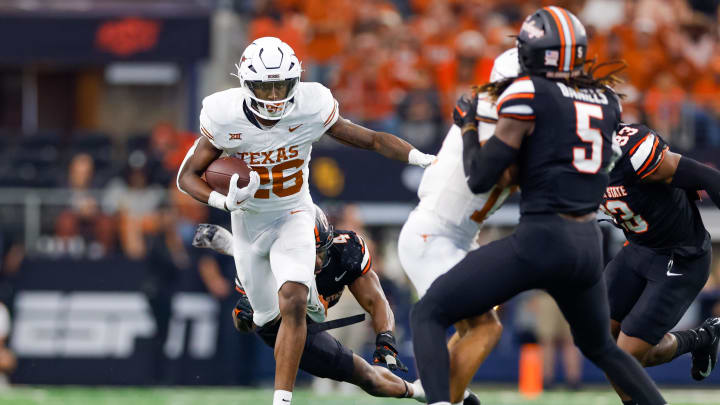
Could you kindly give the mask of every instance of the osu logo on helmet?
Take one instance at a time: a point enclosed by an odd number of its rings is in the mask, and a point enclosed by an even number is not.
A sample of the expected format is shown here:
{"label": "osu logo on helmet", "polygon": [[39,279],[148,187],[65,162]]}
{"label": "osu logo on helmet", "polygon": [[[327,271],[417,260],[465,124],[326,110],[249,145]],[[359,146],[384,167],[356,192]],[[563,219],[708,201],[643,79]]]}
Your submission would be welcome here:
{"label": "osu logo on helmet", "polygon": [[524,72],[538,74],[543,74],[549,77],[570,77],[575,76],[582,72],[587,49],[587,38],[585,28],[575,15],[563,8],[554,6],[541,8],[527,17],[524,22],[517,38],[517,46],[520,64]]}

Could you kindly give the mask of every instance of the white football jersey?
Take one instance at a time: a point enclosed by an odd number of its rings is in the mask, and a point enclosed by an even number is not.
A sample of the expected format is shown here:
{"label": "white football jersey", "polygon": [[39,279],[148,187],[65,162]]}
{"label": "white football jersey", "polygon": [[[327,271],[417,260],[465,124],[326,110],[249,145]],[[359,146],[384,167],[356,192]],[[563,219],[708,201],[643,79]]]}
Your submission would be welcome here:
{"label": "white football jersey", "polygon": [[311,201],[308,184],[308,168],[313,142],[317,141],[337,120],[339,116],[338,103],[329,90],[321,84],[312,82],[300,82],[294,98],[295,108],[286,116],[281,119],[271,128],[263,128],[246,105],[246,99],[239,88],[233,88],[215,93],[205,98],[200,116],[200,131],[216,148],[222,150],[227,154],[242,159],[260,175],[260,186],[254,197],[247,203],[246,208],[252,211],[262,211],[291,209],[304,202]]}
{"label": "white football jersey", "polygon": [[[472,193],[467,184],[463,164],[463,146],[461,130],[458,126],[453,125],[444,140],[435,162],[425,169],[418,191],[418,196],[420,200],[418,207],[428,212],[432,212],[447,224],[460,228],[463,234],[471,237],[477,233],[479,227],[485,219],[497,210],[511,193],[511,188],[500,188],[496,186],[486,193],[478,194]],[[483,143],[488,140],[494,133],[497,117],[494,104],[488,100],[486,94],[480,94],[477,111],[479,139]]]}

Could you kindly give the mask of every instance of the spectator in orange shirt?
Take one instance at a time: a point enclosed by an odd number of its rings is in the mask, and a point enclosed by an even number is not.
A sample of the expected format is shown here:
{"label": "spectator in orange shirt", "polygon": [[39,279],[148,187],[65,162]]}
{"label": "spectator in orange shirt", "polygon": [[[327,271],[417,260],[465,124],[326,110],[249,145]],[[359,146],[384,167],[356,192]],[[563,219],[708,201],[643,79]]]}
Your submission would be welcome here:
{"label": "spectator in orange shirt", "polygon": [[307,54],[305,37],[307,26],[307,18],[296,11],[297,5],[290,1],[284,0],[261,0],[256,2],[254,15],[250,23],[248,34],[248,38],[258,38],[268,36],[278,37],[292,47],[300,61],[303,61]]}
{"label": "spectator in orange shirt", "polygon": [[451,111],[455,101],[464,92],[471,86],[482,84],[488,81],[494,60],[485,56],[485,49],[486,45],[484,37],[477,31],[468,30],[461,33],[455,40],[455,58],[439,65],[436,70],[436,81],[438,89],[442,96],[442,111]]}
{"label": "spectator in orange shirt", "polygon": [[381,48],[380,39],[375,33],[365,32],[355,37],[353,51],[346,59],[340,75],[338,84],[335,92],[343,107],[343,115],[360,122],[365,126],[374,130],[396,133],[397,121],[392,95],[394,87],[391,73],[393,66],[388,60],[387,50]]}
{"label": "spectator in orange shirt", "polygon": [[648,120],[649,126],[658,131],[667,140],[672,144],[672,134],[680,127],[682,106],[686,97],[686,93],[678,83],[676,78],[670,72],[663,72],[657,76],[652,86],[646,93],[644,105]]}
{"label": "spectator in orange shirt", "polygon": [[331,1],[321,0],[305,0],[303,4],[303,13],[308,18],[307,45],[307,58],[303,61],[308,73],[307,81],[316,81],[328,85],[334,72],[339,64],[338,57],[350,38],[350,30],[352,26],[354,13],[353,6],[350,0],[335,0]]}

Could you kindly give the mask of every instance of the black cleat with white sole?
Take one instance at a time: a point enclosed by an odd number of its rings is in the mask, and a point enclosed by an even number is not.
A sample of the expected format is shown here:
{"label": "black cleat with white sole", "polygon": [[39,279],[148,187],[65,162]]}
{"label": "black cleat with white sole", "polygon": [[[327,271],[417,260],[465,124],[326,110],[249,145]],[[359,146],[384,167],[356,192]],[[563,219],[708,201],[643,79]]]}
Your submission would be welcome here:
{"label": "black cleat with white sole", "polygon": [[717,363],[718,351],[720,344],[720,317],[707,318],[698,329],[699,333],[703,328],[713,338],[709,344],[697,349],[692,352],[692,363],[691,374],[694,380],[700,381],[708,377]]}
{"label": "black cleat with white sole", "polygon": [[479,399],[474,393],[470,391],[468,396],[463,400],[463,405],[481,405],[481,403]]}

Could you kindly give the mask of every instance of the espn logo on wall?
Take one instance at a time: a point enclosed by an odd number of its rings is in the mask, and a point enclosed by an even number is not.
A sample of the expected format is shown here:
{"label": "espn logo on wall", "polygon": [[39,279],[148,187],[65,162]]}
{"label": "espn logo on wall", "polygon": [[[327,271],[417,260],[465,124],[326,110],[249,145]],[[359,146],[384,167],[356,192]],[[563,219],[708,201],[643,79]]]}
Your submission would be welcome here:
{"label": "espn logo on wall", "polygon": [[[11,346],[19,357],[46,358],[127,358],[133,355],[137,339],[148,339],[154,336],[157,326],[147,299],[143,294],[134,292],[81,292],[65,293],[57,291],[35,291],[18,292],[15,302],[15,314]],[[177,293],[173,298],[173,313],[164,352],[170,358],[180,358],[186,346],[191,358],[210,358],[216,353],[218,304],[208,294],[192,293]],[[190,341],[185,344],[186,336]]]}

